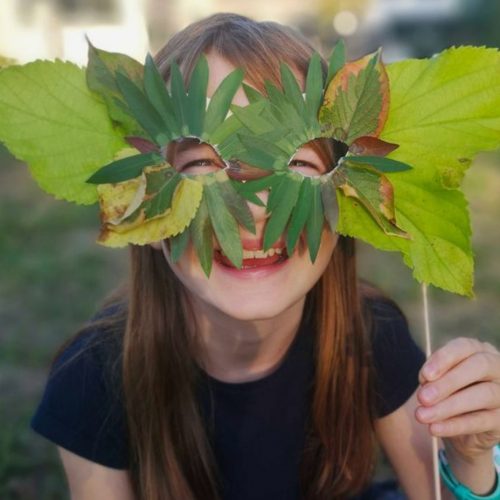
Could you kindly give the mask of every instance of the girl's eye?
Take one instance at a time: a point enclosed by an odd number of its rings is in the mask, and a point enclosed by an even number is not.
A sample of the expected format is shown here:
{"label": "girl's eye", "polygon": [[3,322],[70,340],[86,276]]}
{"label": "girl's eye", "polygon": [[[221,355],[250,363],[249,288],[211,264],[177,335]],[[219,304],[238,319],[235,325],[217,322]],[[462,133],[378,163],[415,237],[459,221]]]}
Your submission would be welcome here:
{"label": "girl's eye", "polygon": [[195,175],[211,173],[225,167],[220,161],[208,158],[203,158],[189,161],[182,165],[177,168],[180,172],[187,174],[195,174]]}
{"label": "girl's eye", "polygon": [[302,174],[306,176],[319,176],[323,174],[322,169],[313,163],[298,159],[293,159],[289,164],[289,168]]}

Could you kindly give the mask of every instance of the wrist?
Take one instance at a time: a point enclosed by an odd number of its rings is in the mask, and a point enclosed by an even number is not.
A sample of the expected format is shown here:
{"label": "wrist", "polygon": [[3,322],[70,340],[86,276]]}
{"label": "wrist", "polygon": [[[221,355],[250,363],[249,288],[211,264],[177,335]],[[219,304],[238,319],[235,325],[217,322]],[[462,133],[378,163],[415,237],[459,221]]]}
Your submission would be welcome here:
{"label": "wrist", "polygon": [[451,451],[449,456],[445,450],[440,450],[440,470],[443,480],[447,487],[454,495],[458,500],[473,500],[482,498],[486,500],[500,500],[500,482],[495,465],[493,454],[490,449],[486,454],[477,455],[473,457],[465,457]]}

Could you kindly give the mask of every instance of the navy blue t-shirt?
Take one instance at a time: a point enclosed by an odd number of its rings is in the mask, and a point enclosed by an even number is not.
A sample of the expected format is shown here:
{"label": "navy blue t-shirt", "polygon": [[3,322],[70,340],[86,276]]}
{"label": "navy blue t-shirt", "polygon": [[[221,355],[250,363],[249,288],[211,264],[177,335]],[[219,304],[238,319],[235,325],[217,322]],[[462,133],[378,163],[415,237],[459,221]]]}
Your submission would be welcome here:
{"label": "navy blue t-shirt", "polygon": [[[258,380],[241,383],[224,383],[203,373],[199,389],[200,406],[212,444],[223,484],[223,499],[228,500],[293,500],[299,497],[299,467],[311,397],[313,374],[313,332],[307,322],[303,321],[292,343],[280,364],[272,373]],[[118,337],[102,331],[90,330],[79,337],[65,349],[52,368],[43,397],[31,421],[34,430],[65,449],[99,464],[118,469],[127,469],[129,460],[126,422],[121,393],[121,353]],[[376,410],[379,417],[389,414],[403,404],[418,386],[418,372],[426,357],[412,339],[404,316],[389,302],[378,300],[370,303],[373,314],[372,347],[376,378]]]}

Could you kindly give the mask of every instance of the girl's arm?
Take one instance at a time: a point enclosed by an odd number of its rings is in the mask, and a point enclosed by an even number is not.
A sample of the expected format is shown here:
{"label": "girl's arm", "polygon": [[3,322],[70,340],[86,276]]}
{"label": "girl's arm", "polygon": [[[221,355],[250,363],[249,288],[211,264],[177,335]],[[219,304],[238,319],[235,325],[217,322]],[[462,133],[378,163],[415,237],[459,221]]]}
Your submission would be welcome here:
{"label": "girl's arm", "polygon": [[68,481],[72,500],[91,500],[103,498],[110,500],[134,500],[133,492],[127,471],[109,468],[83,458],[63,448],[59,447],[58,448]]}

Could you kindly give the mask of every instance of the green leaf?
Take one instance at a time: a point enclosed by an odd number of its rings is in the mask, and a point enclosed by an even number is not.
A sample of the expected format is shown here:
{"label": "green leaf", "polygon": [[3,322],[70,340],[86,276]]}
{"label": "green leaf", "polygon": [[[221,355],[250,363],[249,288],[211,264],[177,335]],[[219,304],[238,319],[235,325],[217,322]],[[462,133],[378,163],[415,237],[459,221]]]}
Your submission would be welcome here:
{"label": "green leaf", "polygon": [[282,181],[278,186],[275,192],[275,198],[280,200],[272,209],[271,215],[266,224],[263,241],[263,248],[265,252],[277,241],[284,231],[293,209],[297,201],[301,185],[301,179],[295,175],[284,176]]}
{"label": "green leaf", "polygon": [[286,242],[288,255],[292,255],[299,237],[304,227],[309,215],[312,204],[313,190],[310,177],[305,177],[302,183],[297,202],[293,210],[287,232]]}
{"label": "green leaf", "polygon": [[306,237],[308,245],[311,261],[314,262],[317,256],[321,241],[324,218],[321,195],[321,186],[318,178],[311,179],[312,191],[312,202],[308,218],[306,222]]}
{"label": "green leaf", "polygon": [[[147,218],[152,218],[165,212],[171,206],[173,195],[182,178],[181,174],[175,173],[172,175],[164,176],[164,182],[159,187],[153,196],[149,195],[148,200],[144,202],[143,206],[145,210],[145,214]],[[149,180],[150,175],[146,174],[146,178],[148,182],[147,188],[151,189],[151,184]]]}
{"label": "green leaf", "polygon": [[250,104],[252,104],[259,101],[265,101],[265,96],[264,96],[258,91],[254,88],[244,83],[243,82],[242,86],[246,96],[249,101]]}
{"label": "green leaf", "polygon": [[161,117],[141,89],[131,81],[128,77],[119,72],[116,77],[118,85],[130,110],[137,121],[148,133],[155,142],[161,146],[167,144],[171,138],[168,131],[165,126]]}
{"label": "green leaf", "polygon": [[202,177],[205,183],[204,190],[206,197],[211,223],[223,252],[236,267],[241,268],[243,256],[243,252],[240,237],[238,224],[227,208],[218,187],[218,183],[207,175]]}
{"label": "green leaf", "polygon": [[209,72],[207,58],[202,54],[199,58],[192,73],[186,102],[187,106],[185,110],[187,124],[189,130],[189,134],[197,137],[201,137],[204,127],[206,104],[206,100]]}
{"label": "green leaf", "polygon": [[391,105],[388,119],[381,135],[382,139],[400,144],[400,148],[391,154],[392,158],[411,164],[429,179],[438,174],[444,186],[454,188],[459,186],[471,159],[480,151],[494,150],[500,147],[500,53],[497,49],[480,47],[460,47],[449,49],[430,59],[417,60],[411,59],[387,66],[391,87]]}
{"label": "green leaf", "polygon": [[116,75],[118,71],[125,75],[140,88],[142,87],[144,68],[139,62],[124,54],[108,52],[94,47],[88,40],[88,65],[86,71],[86,78],[89,89],[99,94],[104,100],[108,108],[110,117],[123,128],[125,135],[144,135],[143,129],[127,108],[124,102],[116,80]]}
{"label": "green leaf", "polygon": [[369,165],[373,167],[382,172],[400,172],[409,170],[413,167],[405,163],[388,158],[375,156],[364,156],[350,155],[343,158],[347,161],[358,164]]}
{"label": "green leaf", "polygon": [[322,201],[325,217],[331,229],[332,233],[336,231],[337,227],[339,212],[336,194],[336,189],[333,183],[329,177],[328,179],[324,181],[321,178],[321,191]]}
{"label": "green leaf", "polygon": [[281,201],[280,195],[283,191],[281,188],[281,186],[286,184],[286,180],[288,177],[288,172],[284,174],[275,174],[275,180],[272,186],[268,197],[266,211],[267,213],[271,213]]}
{"label": "green leaf", "polygon": [[328,72],[326,83],[327,86],[335,75],[339,72],[346,62],[345,50],[345,46],[344,42],[341,38],[337,43],[333,49],[329,59]]}
{"label": "green leaf", "polygon": [[177,262],[185,251],[189,242],[189,238],[190,234],[188,230],[184,230],[184,231],[173,237],[169,238],[170,251],[170,255],[174,263]]}
{"label": "green leaf", "polygon": [[233,71],[228,75],[224,79],[215,91],[209,103],[206,114],[204,131],[208,139],[212,136],[225,120],[230,108],[231,103],[244,78],[244,73],[242,69],[238,69]]}
{"label": "green leaf", "polygon": [[345,65],[332,80],[325,91],[324,101],[319,113],[319,118],[324,134],[346,143],[350,145],[357,138],[370,135],[377,136],[384,124],[388,113],[389,93],[387,77],[384,67],[380,61],[379,53],[371,55]]}
{"label": "green leaf", "polygon": [[340,188],[346,196],[350,196],[358,198],[363,205],[371,214],[386,234],[390,234],[402,236],[406,236],[404,232],[398,227],[395,220],[393,187],[388,178],[377,170],[369,166],[355,165],[346,162],[334,171],[333,180],[336,186]]}
{"label": "green leaf", "polygon": [[149,100],[162,119],[168,132],[167,135],[171,138],[179,136],[181,127],[176,119],[173,102],[168,92],[164,81],[156,66],[152,57],[148,53],[144,71],[144,86],[146,94]]}
{"label": "green leaf", "polygon": [[241,143],[247,148],[244,152],[240,153],[240,160],[256,167],[266,170],[273,170],[275,164],[280,157],[284,157],[283,153],[274,145],[261,139],[250,136],[240,136]]}
{"label": "green leaf", "polygon": [[177,121],[181,126],[181,134],[187,136],[189,133],[187,123],[187,111],[188,105],[186,91],[183,78],[178,65],[174,62],[171,66],[171,94]]}
{"label": "green leaf", "polygon": [[9,66],[0,72],[0,141],[18,158],[28,163],[31,173],[41,188],[58,198],[82,204],[91,204],[97,201],[96,186],[86,183],[86,179],[104,164],[112,160],[115,154],[126,146],[119,131],[114,129],[105,105],[86,85],[84,70],[71,63],[38,61],[22,66]]}
{"label": "green leaf", "polygon": [[113,183],[122,182],[139,176],[142,172],[145,166],[149,166],[156,165],[163,162],[163,158],[158,153],[147,153],[127,157],[111,162],[100,169],[87,180],[88,183],[95,184]]}
{"label": "green leaf", "polygon": [[253,216],[245,200],[234,188],[230,180],[224,171],[220,171],[215,175],[221,195],[228,209],[236,220],[251,233],[255,234],[255,224]]}
{"label": "green leaf", "polygon": [[291,70],[288,65],[282,62],[280,66],[281,76],[281,80],[285,94],[289,101],[295,108],[297,112],[300,116],[305,116],[305,105],[303,95],[295,76]]}
{"label": "green leaf", "polygon": [[207,277],[210,275],[213,259],[213,229],[210,221],[210,217],[206,200],[206,195],[202,199],[199,209],[190,227],[190,234],[201,266]]}
{"label": "green leaf", "polygon": [[[406,61],[389,65],[388,70],[391,87],[391,107],[388,119],[381,136],[383,140],[397,143],[401,146],[390,154],[391,158],[412,164],[413,170],[390,177],[396,194],[396,216],[399,225],[411,235],[412,241],[404,247],[405,263],[412,268],[416,279],[464,295],[472,295],[473,265],[468,209],[462,194],[457,190],[471,159],[477,152],[495,149],[500,146],[500,52],[496,49],[472,47],[460,47],[447,50],[430,59]],[[377,244],[386,244],[377,238]]]}
{"label": "green leaf", "polygon": [[307,114],[309,122],[317,121],[318,110],[320,106],[323,95],[323,76],[321,64],[321,58],[318,53],[314,53],[310,60],[306,80],[306,98],[305,98]]}

